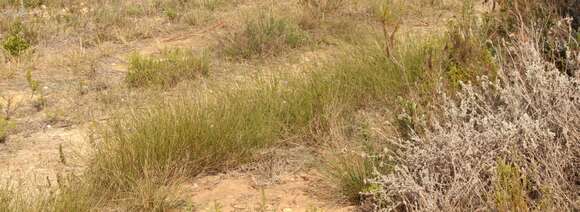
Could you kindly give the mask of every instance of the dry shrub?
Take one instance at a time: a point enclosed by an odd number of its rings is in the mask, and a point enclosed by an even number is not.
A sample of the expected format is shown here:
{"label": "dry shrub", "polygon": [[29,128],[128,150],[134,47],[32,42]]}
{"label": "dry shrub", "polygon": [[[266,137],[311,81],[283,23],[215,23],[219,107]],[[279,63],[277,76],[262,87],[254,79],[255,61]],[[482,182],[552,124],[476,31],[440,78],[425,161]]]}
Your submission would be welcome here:
{"label": "dry shrub", "polygon": [[508,211],[547,210],[552,211],[578,209],[578,196],[580,141],[580,79],[578,75],[569,76],[558,71],[555,65],[542,57],[539,34],[523,30],[505,48],[507,57],[503,60],[498,82],[491,82],[485,77],[480,78],[480,86],[464,85],[456,99],[443,97],[439,121],[434,121],[425,131],[423,136],[417,136],[409,140],[400,139],[392,142],[399,147],[390,153],[400,162],[393,174],[380,176],[374,181],[383,189],[373,195],[374,206],[383,210],[458,211],[495,210]]}

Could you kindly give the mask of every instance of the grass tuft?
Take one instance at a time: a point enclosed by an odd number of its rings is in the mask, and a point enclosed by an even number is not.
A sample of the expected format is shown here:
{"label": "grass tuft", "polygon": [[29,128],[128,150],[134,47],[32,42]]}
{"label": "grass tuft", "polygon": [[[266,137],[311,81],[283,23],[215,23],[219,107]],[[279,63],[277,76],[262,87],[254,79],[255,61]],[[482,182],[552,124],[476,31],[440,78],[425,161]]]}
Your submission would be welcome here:
{"label": "grass tuft", "polygon": [[278,54],[287,49],[297,48],[305,44],[308,39],[308,35],[298,27],[298,25],[286,18],[280,18],[268,13],[261,13],[256,17],[247,19],[246,24],[243,30],[234,34],[231,39],[226,41],[225,53],[230,57],[248,59],[252,58]]}
{"label": "grass tuft", "polygon": [[195,79],[201,76],[205,76],[209,74],[209,68],[210,64],[208,55],[204,53],[196,54],[190,51],[178,49],[169,49],[163,51],[158,57],[154,56],[145,56],[135,53],[129,58],[129,68],[126,78],[126,82],[132,87],[144,87],[156,85],[167,88],[175,86],[179,82],[183,80],[190,80]]}

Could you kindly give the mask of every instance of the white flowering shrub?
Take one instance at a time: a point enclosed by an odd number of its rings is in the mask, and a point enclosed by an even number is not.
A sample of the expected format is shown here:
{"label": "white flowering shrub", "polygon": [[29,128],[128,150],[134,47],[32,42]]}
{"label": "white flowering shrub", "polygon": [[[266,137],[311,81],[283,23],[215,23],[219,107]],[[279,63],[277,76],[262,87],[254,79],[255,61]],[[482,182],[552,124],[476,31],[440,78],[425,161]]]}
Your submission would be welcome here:
{"label": "white flowering shrub", "polygon": [[[514,36],[514,41],[503,49],[506,57],[500,59],[502,67],[496,83],[482,77],[478,86],[466,84],[456,98],[442,97],[439,118],[428,126],[423,134],[410,139],[399,139],[391,141],[399,148],[388,150],[399,162],[392,174],[379,176],[372,181],[382,189],[373,193],[369,201],[377,210],[430,211],[519,211],[538,210],[561,211],[579,208],[578,190],[580,179],[580,83],[578,71],[572,76],[563,73],[542,57],[539,38],[528,31]],[[577,51],[569,62],[579,63]]]}

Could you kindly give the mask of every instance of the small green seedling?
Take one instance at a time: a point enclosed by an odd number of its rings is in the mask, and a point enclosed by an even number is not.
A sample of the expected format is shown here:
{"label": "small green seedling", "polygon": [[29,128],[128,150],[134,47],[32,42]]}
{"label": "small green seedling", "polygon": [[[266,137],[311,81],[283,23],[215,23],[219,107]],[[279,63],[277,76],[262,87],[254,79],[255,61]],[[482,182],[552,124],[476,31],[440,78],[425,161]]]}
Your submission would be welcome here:
{"label": "small green seedling", "polygon": [[[35,108],[39,111],[46,105],[46,100],[45,102],[44,94],[41,90],[40,87],[40,83],[32,78],[32,72],[29,68],[26,73],[26,79],[31,90],[31,99],[33,99],[33,103]],[[37,94],[38,98],[35,101],[34,98]]]}

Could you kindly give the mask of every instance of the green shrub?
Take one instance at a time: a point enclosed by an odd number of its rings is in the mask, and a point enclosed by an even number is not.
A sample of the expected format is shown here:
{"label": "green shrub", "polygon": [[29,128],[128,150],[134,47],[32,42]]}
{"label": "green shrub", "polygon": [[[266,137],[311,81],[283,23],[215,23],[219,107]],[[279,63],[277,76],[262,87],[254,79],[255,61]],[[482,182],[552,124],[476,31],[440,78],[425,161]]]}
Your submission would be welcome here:
{"label": "green shrub", "polygon": [[17,20],[10,24],[9,25],[7,30],[7,34],[2,44],[3,49],[7,52],[8,55],[15,57],[19,56],[28,49],[36,42],[37,36],[36,32],[35,32],[28,27],[22,22]]}
{"label": "green shrub", "polygon": [[15,57],[20,55],[23,52],[29,48],[30,46],[29,42],[28,42],[22,38],[23,37],[11,35],[6,38],[3,44],[3,48],[8,52],[8,54]]}
{"label": "green shrub", "polygon": [[297,48],[303,45],[307,42],[308,38],[307,34],[299,28],[296,24],[285,18],[279,18],[269,14],[261,13],[259,16],[246,20],[246,24],[244,30],[233,35],[232,39],[227,41],[225,52],[229,56],[247,59],[257,56],[275,55],[280,53],[287,49]]}
{"label": "green shrub", "polygon": [[200,76],[206,76],[209,72],[209,56],[204,53],[197,55],[193,52],[179,49],[175,49],[171,50],[164,50],[158,57],[152,56],[144,56],[136,53],[131,56],[129,60],[129,68],[126,78],[126,82],[133,87],[140,87],[158,85],[166,88],[174,86],[179,82],[183,80],[189,80],[194,79]]}

